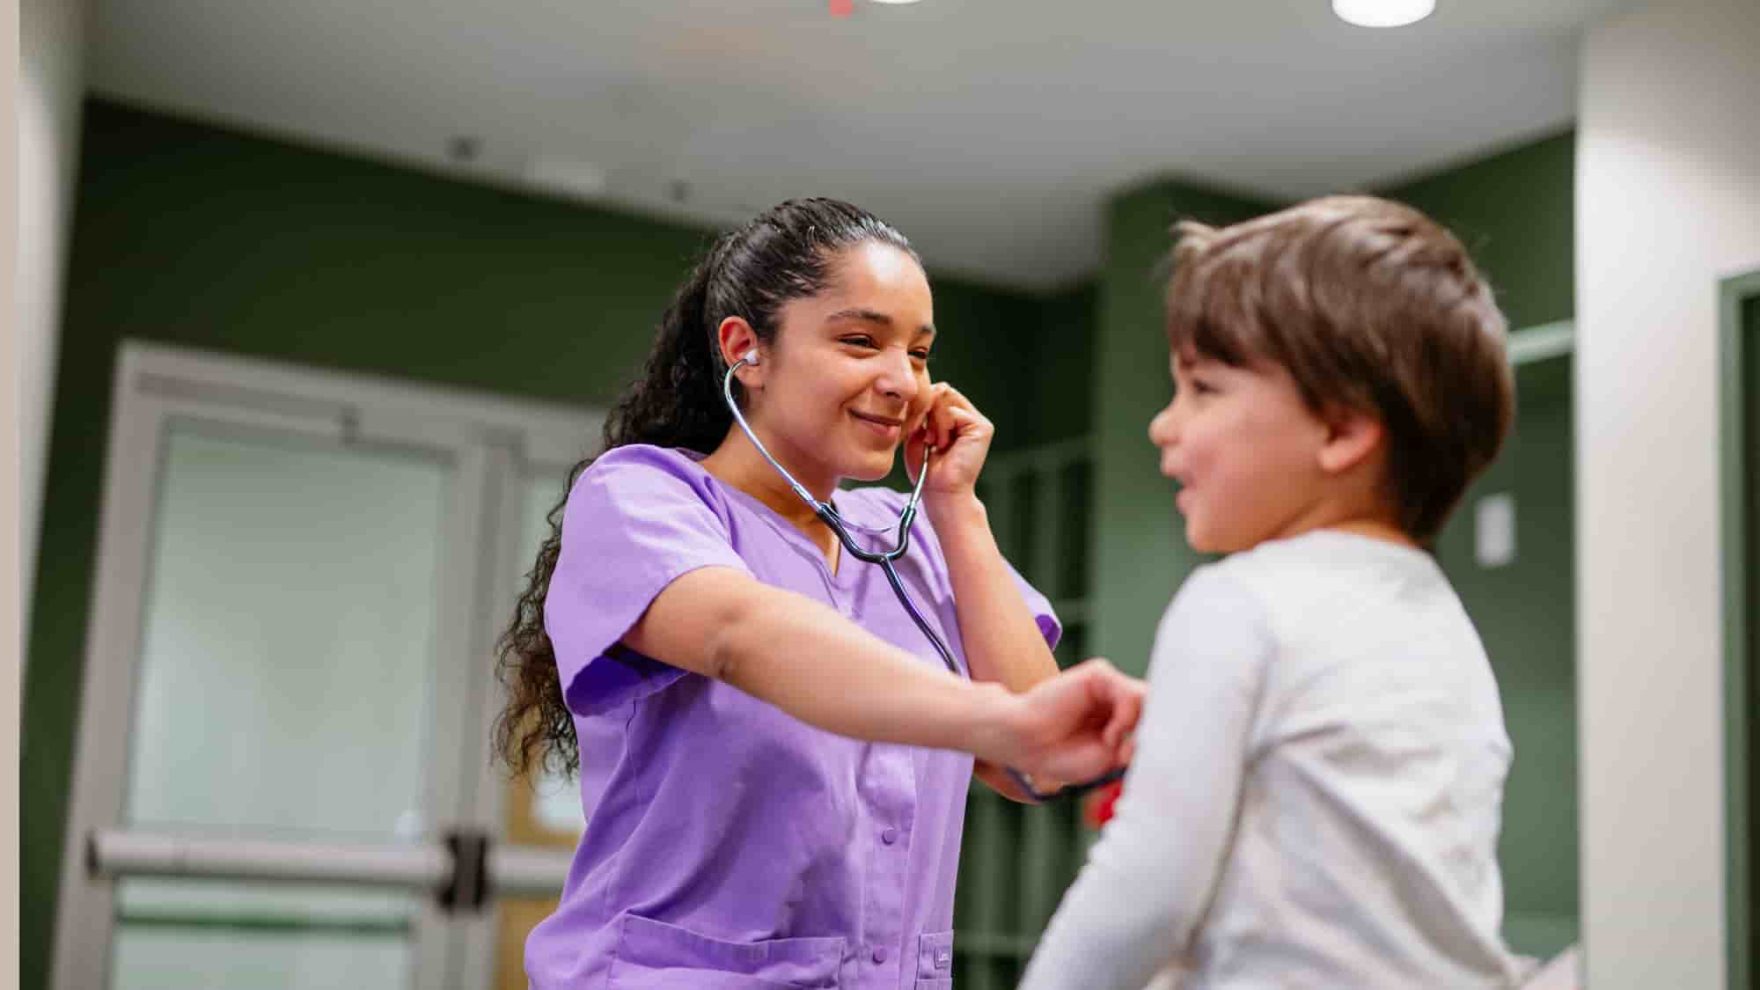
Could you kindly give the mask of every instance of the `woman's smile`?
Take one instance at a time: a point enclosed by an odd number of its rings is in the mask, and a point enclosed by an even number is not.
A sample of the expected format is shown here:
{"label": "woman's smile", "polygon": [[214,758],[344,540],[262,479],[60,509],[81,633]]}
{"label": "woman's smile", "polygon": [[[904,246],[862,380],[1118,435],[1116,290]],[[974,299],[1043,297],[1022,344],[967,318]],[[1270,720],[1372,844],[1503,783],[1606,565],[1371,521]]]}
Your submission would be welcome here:
{"label": "woman's smile", "polygon": [[891,443],[896,443],[900,437],[904,419],[888,417],[851,410],[851,416],[860,422],[877,436]]}

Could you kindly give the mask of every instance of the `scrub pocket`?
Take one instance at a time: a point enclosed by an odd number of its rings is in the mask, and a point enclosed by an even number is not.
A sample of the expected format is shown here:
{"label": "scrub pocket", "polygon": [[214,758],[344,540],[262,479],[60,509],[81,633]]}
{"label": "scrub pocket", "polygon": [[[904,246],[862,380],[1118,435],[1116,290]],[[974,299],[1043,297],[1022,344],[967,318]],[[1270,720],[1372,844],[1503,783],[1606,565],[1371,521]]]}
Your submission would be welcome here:
{"label": "scrub pocket", "polygon": [[608,987],[626,990],[837,990],[846,941],[841,937],[784,938],[754,942],[732,942],[701,935],[684,928],[626,913],[621,920],[618,947],[609,972]]}
{"label": "scrub pocket", "polygon": [[954,931],[950,930],[942,933],[919,935],[917,941],[917,978],[914,990],[953,990],[953,960],[952,956]]}

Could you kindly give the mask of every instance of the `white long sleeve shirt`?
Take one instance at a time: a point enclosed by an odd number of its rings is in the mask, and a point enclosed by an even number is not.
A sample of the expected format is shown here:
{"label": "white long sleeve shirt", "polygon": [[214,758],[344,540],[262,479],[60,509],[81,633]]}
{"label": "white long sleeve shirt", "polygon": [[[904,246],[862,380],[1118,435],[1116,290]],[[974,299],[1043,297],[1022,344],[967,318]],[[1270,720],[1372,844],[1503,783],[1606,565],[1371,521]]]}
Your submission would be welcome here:
{"label": "white long sleeve shirt", "polygon": [[1320,531],[1264,545],[1197,570],[1180,591],[1158,628],[1136,754],[1114,816],[1055,916],[1026,973],[1022,990],[1139,990],[1165,965],[1183,966],[1185,990],[1268,988],[1434,988],[1514,986],[1525,967],[1501,942],[1502,889],[1496,854],[1502,792],[1511,756],[1498,691],[1479,638],[1440,568],[1422,551],[1353,535]]}

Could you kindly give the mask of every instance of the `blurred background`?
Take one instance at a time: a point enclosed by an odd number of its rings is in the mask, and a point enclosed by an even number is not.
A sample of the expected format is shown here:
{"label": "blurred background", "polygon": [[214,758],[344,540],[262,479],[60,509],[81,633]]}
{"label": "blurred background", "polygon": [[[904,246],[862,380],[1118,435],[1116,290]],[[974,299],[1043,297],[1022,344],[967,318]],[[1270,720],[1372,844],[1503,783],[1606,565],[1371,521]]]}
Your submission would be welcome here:
{"label": "blurred background", "polygon": [[[930,268],[941,335],[934,367],[998,424],[983,494],[1007,554],[1052,597],[1070,630],[1059,659],[1101,655],[1140,673],[1160,609],[1193,565],[1143,430],[1170,393],[1158,313],[1171,222],[1234,222],[1325,192],[1367,191],[1412,203],[1457,231],[1493,282],[1510,321],[1520,409],[1514,437],[1436,548],[1493,656],[1515,752],[1501,843],[1508,941],[1535,956],[1582,944],[1594,987],[1750,987],[1754,979],[1756,607],[1760,498],[1760,5],[1751,0],[1447,0],[1407,27],[1349,24],[1323,0],[1139,3],[650,0],[640,4],[22,0],[19,293],[26,655],[21,743],[21,985],[29,990],[112,988],[522,988],[520,943],[559,889],[581,815],[574,781],[509,781],[487,764],[487,727],[498,700],[489,657],[569,466],[596,443],[600,417],[639,364],[671,291],[716,230],[790,196],[838,195],[879,213],[909,235]],[[1074,803],[1026,809],[974,788],[958,893],[957,986],[1011,987],[1094,832]]]}

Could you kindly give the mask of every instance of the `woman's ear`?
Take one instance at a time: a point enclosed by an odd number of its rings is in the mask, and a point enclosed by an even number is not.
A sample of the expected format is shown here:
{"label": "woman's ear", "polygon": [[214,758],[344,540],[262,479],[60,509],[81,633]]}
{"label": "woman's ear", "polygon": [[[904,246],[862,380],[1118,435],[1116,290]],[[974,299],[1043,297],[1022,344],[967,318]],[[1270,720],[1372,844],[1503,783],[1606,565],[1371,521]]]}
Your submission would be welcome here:
{"label": "woman's ear", "polygon": [[761,387],[762,372],[757,370],[760,362],[756,359],[760,351],[760,341],[754,329],[741,317],[731,316],[724,319],[717,328],[717,341],[725,367],[731,367],[750,354],[753,358],[736,376],[740,383],[748,388]]}
{"label": "woman's ear", "polygon": [[1384,445],[1385,429],[1380,419],[1373,414],[1353,407],[1340,406],[1329,409],[1321,417],[1326,429],[1325,439],[1318,452],[1319,466],[1326,473],[1336,475],[1350,471],[1376,454]]}

